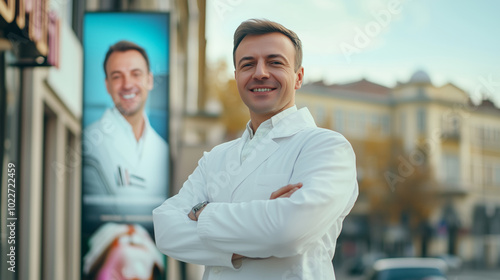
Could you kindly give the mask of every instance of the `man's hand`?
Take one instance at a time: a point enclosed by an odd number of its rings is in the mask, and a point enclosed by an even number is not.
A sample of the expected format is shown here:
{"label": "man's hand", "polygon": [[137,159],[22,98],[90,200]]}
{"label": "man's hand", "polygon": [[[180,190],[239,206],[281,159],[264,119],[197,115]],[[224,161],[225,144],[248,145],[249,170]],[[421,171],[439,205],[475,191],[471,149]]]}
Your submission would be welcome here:
{"label": "man's hand", "polygon": [[290,184],[286,186],[282,187],[276,191],[272,193],[270,199],[283,198],[289,197],[296,191],[302,187],[304,185],[301,183],[297,183],[295,184]]}
{"label": "man's hand", "polygon": [[188,216],[191,220],[196,221],[197,221],[199,216],[206,206],[205,206],[196,212],[196,217],[191,210],[189,213]]}
{"label": "man's hand", "polygon": [[191,220],[196,221],[197,221],[197,219],[194,215],[192,211],[191,210],[188,214],[188,216]]}
{"label": "man's hand", "polygon": [[[270,199],[282,198],[286,198],[291,196],[294,192],[301,188],[304,185],[301,183],[298,183],[294,184],[290,184],[286,186],[282,187],[276,191],[272,193]],[[191,211],[188,215],[189,218],[194,221],[197,221],[199,216],[203,210],[205,208],[204,207],[198,211],[197,210],[196,217],[195,217]],[[232,257],[232,262],[241,260],[247,257],[237,254],[233,254]]]}
{"label": "man's hand", "polygon": [[244,256],[237,254],[234,253],[232,256],[232,261],[233,261],[245,258]]}
{"label": "man's hand", "polygon": [[[291,196],[294,192],[301,188],[304,185],[301,183],[298,183],[294,184],[290,184],[286,186],[282,187],[276,191],[272,193],[270,199],[282,198],[286,198]],[[196,212],[196,216],[190,211],[188,215],[189,218],[194,221],[197,221],[199,216],[204,209],[206,207],[202,207],[199,211]]]}
{"label": "man's hand", "polygon": [[[290,184],[286,186],[282,187],[276,191],[272,193],[270,199],[283,198],[289,197],[296,191],[302,187],[303,185],[302,183],[298,183],[296,184]],[[232,262],[235,263],[239,263],[237,262],[247,257],[237,254],[234,253],[232,256]],[[201,212],[202,210],[198,211]],[[241,263],[238,264],[241,265]]]}

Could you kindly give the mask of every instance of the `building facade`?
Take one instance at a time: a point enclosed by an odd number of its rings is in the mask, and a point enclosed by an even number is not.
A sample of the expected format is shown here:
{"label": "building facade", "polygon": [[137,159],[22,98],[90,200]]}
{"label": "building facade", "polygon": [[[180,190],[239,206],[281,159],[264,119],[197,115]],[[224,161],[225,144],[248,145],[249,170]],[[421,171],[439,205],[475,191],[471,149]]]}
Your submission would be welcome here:
{"label": "building facade", "polygon": [[[82,42],[82,23],[85,12],[125,12],[170,12],[170,79],[169,90],[170,122],[169,141],[172,162],[182,154],[185,112],[195,113],[203,99],[203,86],[205,63],[205,0],[179,1],[91,0],[87,1],[9,0],[0,2],[0,173],[0,236],[0,279],[10,280],[63,279],[80,279],[81,267],[81,154],[83,57]],[[186,279],[186,269],[169,259],[168,279]],[[173,182],[178,180],[180,170],[174,166],[171,176]],[[175,186],[169,189],[175,194],[179,188]]]}
{"label": "building facade", "polygon": [[[458,255],[466,261],[496,267],[500,266],[500,232],[498,226],[500,217],[500,109],[486,99],[480,104],[473,104],[465,91],[449,83],[442,86],[434,86],[426,72],[418,71],[406,83],[399,83],[393,88],[388,88],[364,79],[353,83],[328,85],[319,82],[306,85],[297,92],[296,101],[299,107],[306,106],[311,110],[319,125],[342,133],[352,144],[357,156],[358,177],[361,193],[351,216],[347,218],[343,236],[354,241],[356,249],[350,252],[354,254],[370,251],[380,251],[390,255],[434,255],[449,254]],[[368,226],[371,235],[363,234]]]}
{"label": "building facade", "polygon": [[[69,1],[64,5],[47,1],[4,1],[0,8],[2,21],[0,40],[3,46],[0,51],[1,107],[1,181],[1,234],[2,238],[1,279],[75,279],[79,273],[80,259],[79,254],[80,206],[80,130],[82,79],[82,49],[73,24],[75,6]],[[2,253],[8,250],[12,255]]]}

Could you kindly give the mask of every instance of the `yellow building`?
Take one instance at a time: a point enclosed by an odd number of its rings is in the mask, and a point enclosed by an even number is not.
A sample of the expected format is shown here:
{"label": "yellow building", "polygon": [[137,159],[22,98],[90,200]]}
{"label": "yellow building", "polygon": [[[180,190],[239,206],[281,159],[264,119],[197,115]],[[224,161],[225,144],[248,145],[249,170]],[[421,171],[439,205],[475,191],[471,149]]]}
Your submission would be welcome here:
{"label": "yellow building", "polygon": [[[451,83],[436,87],[425,72],[418,71],[405,83],[399,83],[393,88],[388,88],[364,79],[353,83],[328,85],[318,82],[305,85],[297,93],[296,102],[299,107],[308,106],[319,125],[342,133],[352,144],[357,156],[357,165],[361,194],[351,216],[346,222],[344,235],[368,241],[357,246],[357,253],[369,250],[381,250],[393,255],[425,255],[456,254],[464,259],[493,266],[499,266],[500,243],[500,110],[487,100],[476,106],[470,100],[466,92]],[[373,234],[368,235],[362,233],[367,226]]]}
{"label": "yellow building", "polygon": [[[184,1],[180,0],[155,1],[118,0],[114,1],[96,0],[81,1],[73,0],[51,1],[47,0],[39,1],[10,0],[0,2],[0,207],[0,246],[1,250],[0,280],[80,279],[81,269],[81,155],[83,60],[82,33],[83,17],[86,12],[168,12],[170,16],[170,42],[169,119],[170,123],[169,140],[172,162],[176,162],[182,156],[185,115],[195,113],[204,101],[205,41],[205,0]],[[186,277],[186,269],[169,258],[167,279],[181,279]],[[175,164],[171,174],[172,181],[180,180],[183,171],[181,165]],[[171,187],[172,193],[176,193],[179,187]]]}

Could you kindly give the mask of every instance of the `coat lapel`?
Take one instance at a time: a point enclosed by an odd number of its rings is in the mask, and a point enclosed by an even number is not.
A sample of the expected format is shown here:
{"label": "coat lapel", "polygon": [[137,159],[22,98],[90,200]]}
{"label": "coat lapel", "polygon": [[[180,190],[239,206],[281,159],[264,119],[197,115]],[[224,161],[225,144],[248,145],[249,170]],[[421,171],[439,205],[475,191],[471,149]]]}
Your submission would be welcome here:
{"label": "coat lapel", "polygon": [[[274,139],[292,136],[303,128],[311,126],[316,126],[312,117],[307,109],[303,108],[286,118],[280,121],[272,130],[250,154],[243,163],[240,164],[240,159],[242,147],[247,137],[249,137],[248,132],[245,131],[240,140],[240,143],[231,147],[227,155],[227,163],[234,166],[239,166],[239,168],[233,169],[230,175],[230,189],[231,199],[234,192],[249,175],[251,174],[279,148],[279,144],[274,141]],[[229,171],[230,169],[226,166]]]}
{"label": "coat lapel", "polygon": [[237,145],[233,146],[228,154],[228,160],[227,162],[233,165],[237,164],[238,168],[232,168],[232,171],[230,175],[230,191],[231,197],[234,192],[249,175],[251,174],[267,159],[279,148],[279,145],[268,137],[266,137],[249,155],[244,162],[240,164],[240,158],[242,147],[244,141],[243,140]]}

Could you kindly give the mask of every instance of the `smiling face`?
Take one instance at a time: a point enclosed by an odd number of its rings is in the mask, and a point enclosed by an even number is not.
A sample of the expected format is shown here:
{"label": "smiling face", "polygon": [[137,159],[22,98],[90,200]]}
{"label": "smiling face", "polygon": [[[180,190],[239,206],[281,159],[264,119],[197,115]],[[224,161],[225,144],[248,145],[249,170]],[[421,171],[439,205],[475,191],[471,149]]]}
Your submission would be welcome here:
{"label": "smiling face", "polygon": [[249,109],[252,120],[257,119],[259,123],[292,106],[295,104],[295,90],[301,88],[304,72],[303,67],[299,67],[298,71],[294,71],[295,51],[293,44],[288,37],[280,33],[275,32],[261,35],[246,35],[238,47],[235,52],[235,77],[239,93],[243,101]]}
{"label": "smiling face", "polygon": [[149,91],[153,88],[153,76],[149,71],[144,57],[136,50],[121,51],[114,52],[110,55],[106,65],[106,75],[107,73],[106,84],[107,90],[112,98],[115,105],[122,115],[126,117],[133,116],[140,114],[142,115]]}

